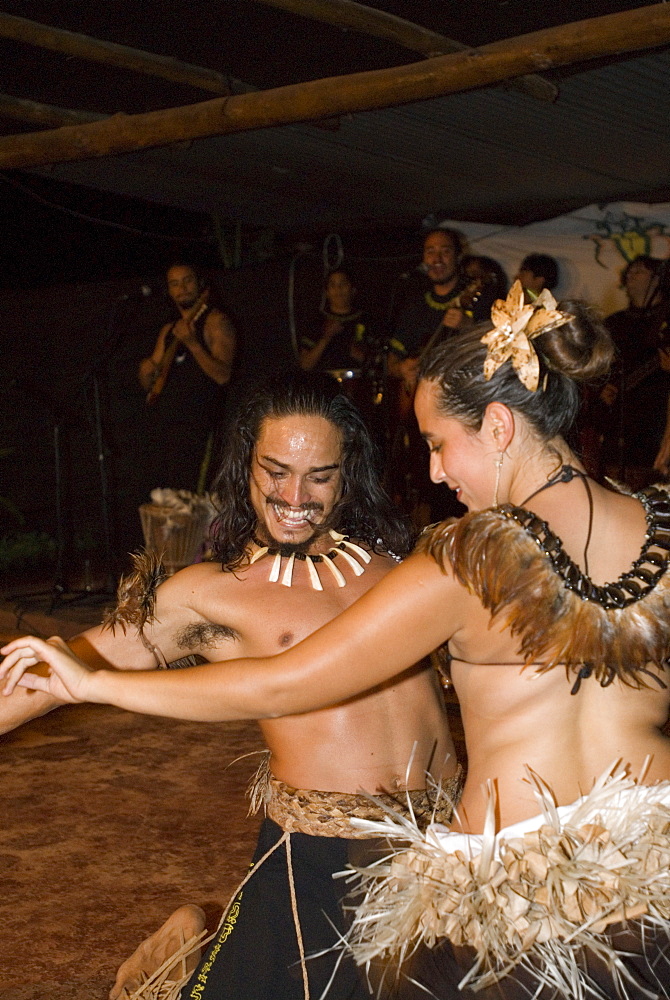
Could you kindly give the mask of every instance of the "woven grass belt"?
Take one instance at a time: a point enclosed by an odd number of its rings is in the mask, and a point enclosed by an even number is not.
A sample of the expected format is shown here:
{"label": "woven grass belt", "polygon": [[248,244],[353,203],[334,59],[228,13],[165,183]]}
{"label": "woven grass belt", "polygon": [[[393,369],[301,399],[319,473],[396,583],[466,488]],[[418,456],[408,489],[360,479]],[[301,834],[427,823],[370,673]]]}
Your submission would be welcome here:
{"label": "woven grass belt", "polygon": [[415,822],[422,829],[432,822],[448,823],[460,795],[462,783],[462,770],[459,766],[456,774],[442,783],[435,791],[423,789],[403,791],[396,794],[380,793],[372,797],[362,794],[296,789],[272,777],[264,761],[259,769],[250,789],[252,811],[264,804],[267,816],[276,822],[284,831],[305,833],[314,836],[339,837],[347,839],[370,839],[373,835],[367,832],[354,829],[349,822],[353,817],[375,821],[384,819],[390,810],[403,816],[410,816],[410,803]]}

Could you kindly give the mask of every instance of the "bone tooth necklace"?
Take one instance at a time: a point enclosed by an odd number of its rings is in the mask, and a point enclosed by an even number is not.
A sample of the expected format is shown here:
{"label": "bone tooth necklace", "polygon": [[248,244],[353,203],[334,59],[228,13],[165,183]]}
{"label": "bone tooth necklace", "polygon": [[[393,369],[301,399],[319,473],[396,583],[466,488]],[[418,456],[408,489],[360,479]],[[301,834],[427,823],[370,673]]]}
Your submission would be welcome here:
{"label": "bone tooth necklace", "polygon": [[265,545],[255,537],[251,539],[260,548],[250,557],[250,566],[267,555],[274,557],[268,580],[268,582],[278,582],[287,587],[292,586],[294,564],[296,559],[306,562],[312,588],[322,592],[323,587],[316,565],[322,563],[331,572],[339,587],[345,587],[348,581],[334,561],[338,557],[344,560],[356,576],[360,576],[364,573],[366,565],[371,562],[371,556],[365,549],[350,540],[347,536],[330,529],[329,534],[335,543],[323,554],[292,553],[288,558],[282,575],[282,555],[279,548]]}

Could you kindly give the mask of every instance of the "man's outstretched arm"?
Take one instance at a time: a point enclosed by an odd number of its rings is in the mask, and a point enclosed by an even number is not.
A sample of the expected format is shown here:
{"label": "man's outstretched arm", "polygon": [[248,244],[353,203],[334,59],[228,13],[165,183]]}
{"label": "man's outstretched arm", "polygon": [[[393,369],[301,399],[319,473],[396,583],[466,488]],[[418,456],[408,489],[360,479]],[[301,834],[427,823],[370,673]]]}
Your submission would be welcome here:
{"label": "man's outstretched arm", "polygon": [[[134,668],[139,669],[151,669],[156,667],[155,656],[146,650],[139,639],[129,635],[120,635],[118,627],[115,632],[100,626],[96,626],[68,640],[67,644],[74,654],[94,669]],[[0,699],[0,734],[6,733],[65,704],[65,702],[46,692],[17,688],[10,697]],[[43,663],[35,667],[36,673],[47,676],[49,667]]]}

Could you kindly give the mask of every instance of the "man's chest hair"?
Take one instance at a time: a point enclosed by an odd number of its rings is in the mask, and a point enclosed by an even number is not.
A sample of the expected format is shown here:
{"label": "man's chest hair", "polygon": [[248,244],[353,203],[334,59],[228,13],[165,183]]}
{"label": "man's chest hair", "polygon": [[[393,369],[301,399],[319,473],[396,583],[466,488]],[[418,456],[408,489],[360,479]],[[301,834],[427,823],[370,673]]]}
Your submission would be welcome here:
{"label": "man's chest hair", "polygon": [[[233,643],[251,646],[252,650],[244,655],[269,655],[305,637],[340,614],[387,571],[386,560],[361,578],[353,578],[347,587],[328,586],[321,592],[315,592],[308,580],[298,580],[296,586],[289,588],[267,582],[268,566],[263,566],[263,572],[238,576],[231,574],[220,574],[199,592],[207,594],[207,601],[201,600],[193,621],[176,628],[172,634],[177,647],[186,651],[212,650],[223,644]],[[222,618],[233,619],[234,625],[219,624]]]}

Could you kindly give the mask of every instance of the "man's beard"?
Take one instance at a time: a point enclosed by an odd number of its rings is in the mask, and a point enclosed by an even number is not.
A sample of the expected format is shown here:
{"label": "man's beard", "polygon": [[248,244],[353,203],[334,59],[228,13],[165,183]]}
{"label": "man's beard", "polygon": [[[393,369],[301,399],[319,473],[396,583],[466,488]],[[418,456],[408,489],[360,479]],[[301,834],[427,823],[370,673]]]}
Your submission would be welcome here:
{"label": "man's beard", "polygon": [[185,311],[191,310],[197,301],[197,297],[192,297],[187,300],[181,300],[176,303],[179,309]]}
{"label": "man's beard", "polygon": [[[334,511],[331,511],[321,524],[311,524],[312,532],[308,538],[296,543],[288,542],[281,542],[272,535],[265,522],[257,521],[256,532],[259,541],[273,549],[277,549],[281,555],[287,557],[293,554],[307,553],[311,547],[317,543],[332,527],[333,515]],[[322,505],[316,504],[312,505],[308,504],[303,508],[307,514],[311,511],[322,515],[324,509]],[[276,498],[266,497],[267,506],[291,507]]]}
{"label": "man's beard", "polygon": [[457,270],[454,270],[445,277],[441,277],[437,278],[429,274],[430,279],[432,284],[437,287],[446,285],[450,283],[456,279],[458,274]]}

